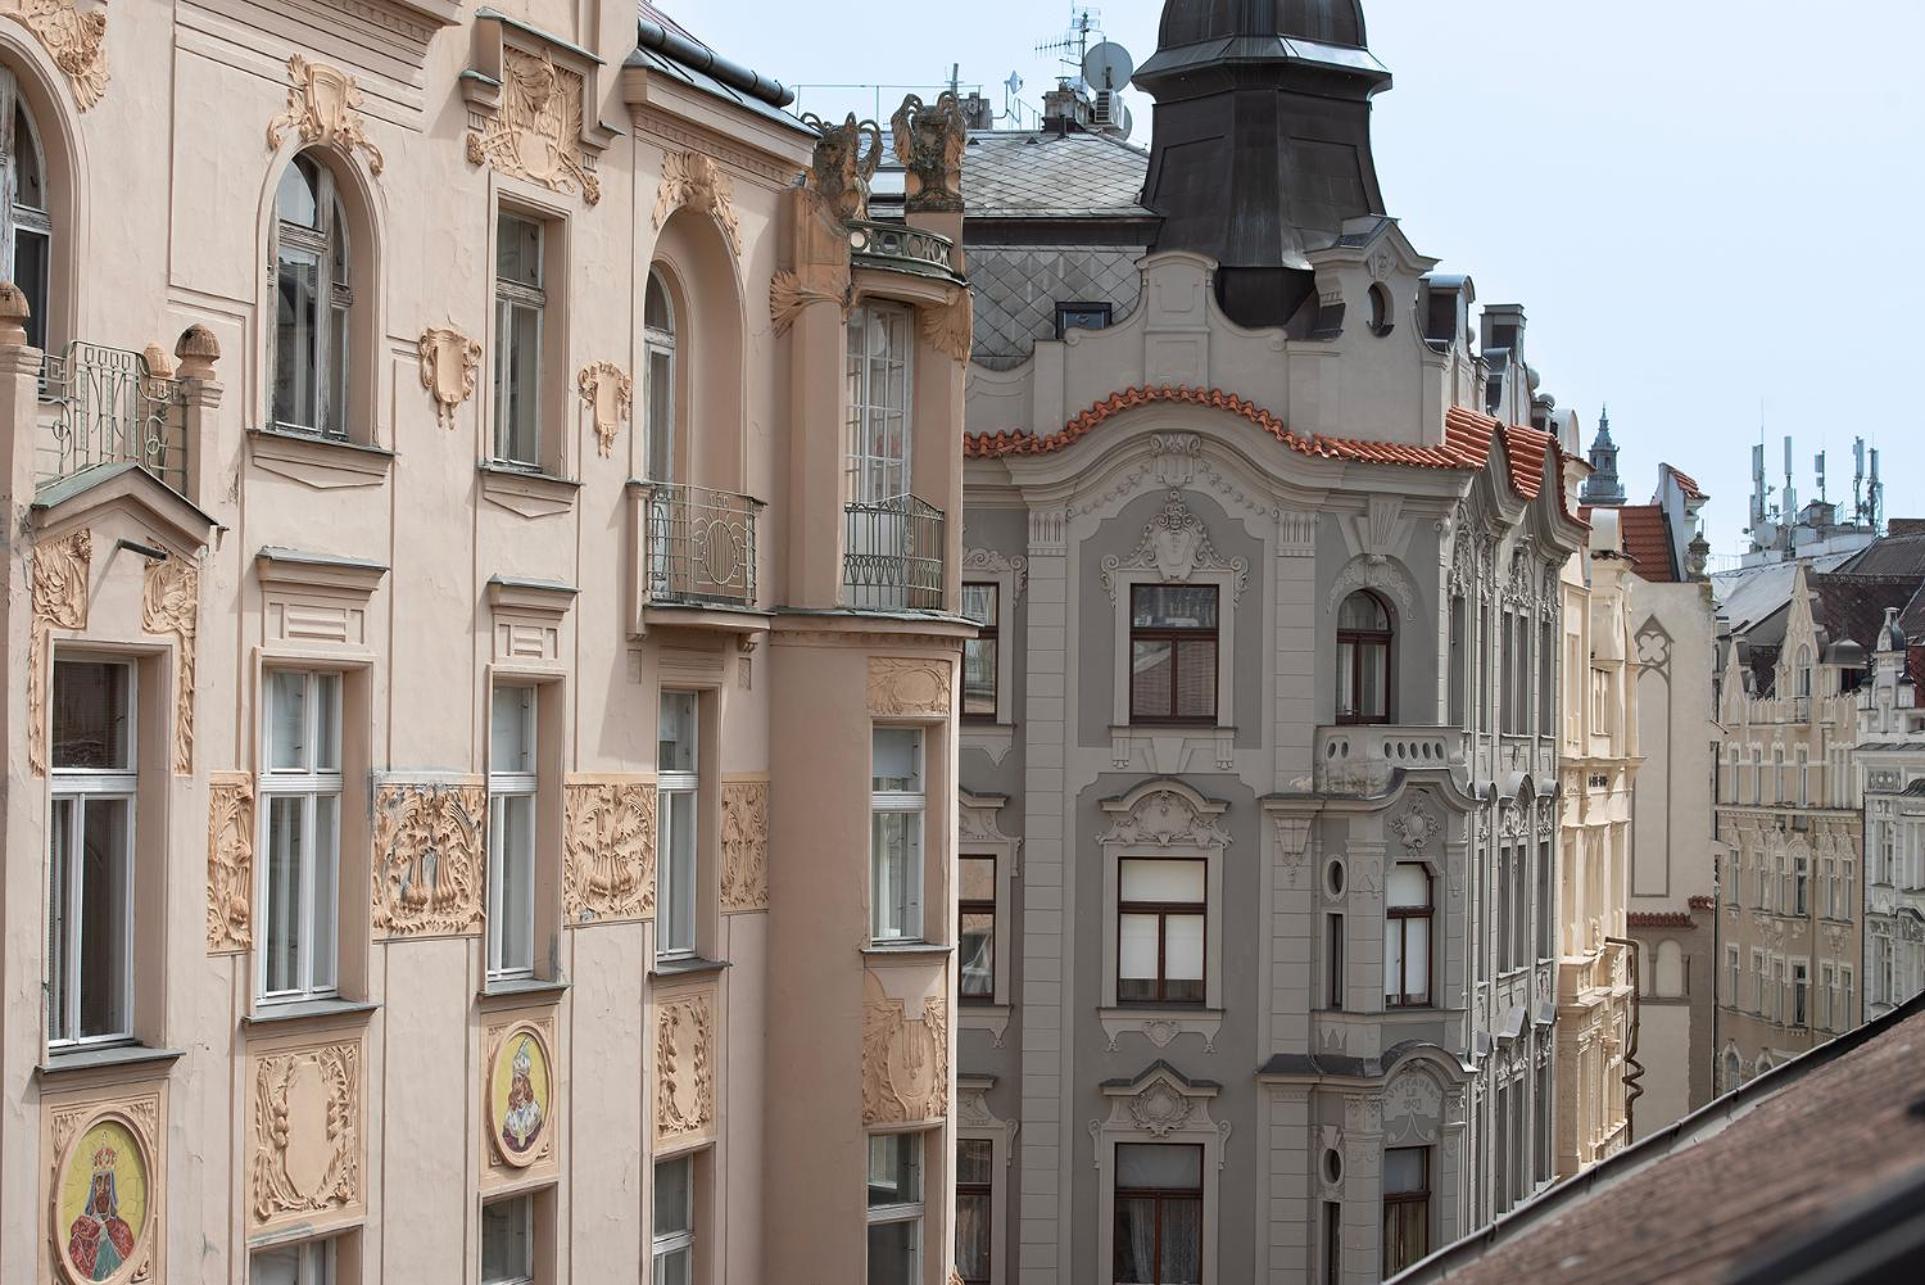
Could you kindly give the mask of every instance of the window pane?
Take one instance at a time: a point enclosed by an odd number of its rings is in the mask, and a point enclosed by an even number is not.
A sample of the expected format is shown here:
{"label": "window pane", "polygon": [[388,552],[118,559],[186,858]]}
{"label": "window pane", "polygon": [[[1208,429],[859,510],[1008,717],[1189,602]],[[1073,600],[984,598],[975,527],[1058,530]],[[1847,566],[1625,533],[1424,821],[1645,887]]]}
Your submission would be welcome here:
{"label": "window pane", "polygon": [[75,835],[81,803],[78,798],[54,798],[52,807],[51,824],[50,915],[48,937],[48,993],[49,1039],[55,1041],[71,1039],[76,1034],[70,1027],[68,1012],[70,992],[69,962],[74,926],[70,909],[73,903],[75,874],[79,863],[75,851]]}
{"label": "window pane", "polygon": [[1205,919],[1200,915],[1168,915],[1164,920],[1165,943],[1165,978],[1172,981],[1200,982],[1204,975],[1203,955],[1204,951]]}
{"label": "window pane", "polygon": [[1201,1269],[1202,1201],[1198,1199],[1166,1199],[1161,1202],[1161,1273],[1157,1279],[1160,1285],[1198,1285],[1202,1278]]}
{"label": "window pane", "polygon": [[1425,1191],[1427,1183],[1424,1147],[1388,1148],[1384,1154],[1383,1189],[1386,1193],[1412,1193]]}
{"label": "window pane", "polygon": [[965,902],[994,902],[997,896],[994,858],[985,856],[964,856],[959,859],[959,900]]}
{"label": "window pane", "polygon": [[1137,640],[1132,643],[1131,708],[1133,715],[1141,717],[1168,717],[1173,710],[1172,693],[1175,686],[1174,664],[1175,644],[1167,640]]}
{"label": "window pane", "polygon": [[268,849],[266,931],[263,943],[265,968],[264,989],[271,994],[299,988],[299,956],[305,928],[301,921],[302,864],[304,860],[304,813],[306,796],[270,797],[268,804]]}
{"label": "window pane", "polygon": [[1206,718],[1215,716],[1217,683],[1216,664],[1216,645],[1213,638],[1180,640],[1176,645],[1176,715],[1182,718]]}
{"label": "window pane", "polygon": [[658,1253],[655,1258],[653,1285],[690,1285],[692,1278],[692,1249],[685,1247]]}
{"label": "window pane", "polygon": [[1138,1001],[1156,999],[1156,981],[1158,969],[1158,917],[1154,915],[1122,915],[1119,924],[1118,995],[1120,1001]]}
{"label": "window pane", "polygon": [[1383,718],[1387,713],[1387,703],[1389,655],[1387,647],[1379,643],[1359,644],[1357,649],[1360,668],[1359,707],[1356,712],[1358,716],[1366,718]]}
{"label": "window pane", "polygon": [[29,346],[46,350],[46,316],[48,307],[51,247],[50,239],[46,234],[16,226],[14,248],[15,260],[14,267],[15,283],[25,295],[30,314],[25,323]]}
{"label": "window pane", "polygon": [[338,798],[330,794],[314,798],[314,832],[311,955],[312,978],[308,984],[317,991],[332,990],[335,985],[335,960],[337,952],[338,876]]}
{"label": "window pane", "polygon": [[997,606],[998,586],[993,583],[965,583],[962,587],[962,615],[978,624],[993,626],[997,623]]}
{"label": "window pane", "polygon": [[51,764],[54,769],[98,770],[131,768],[133,762],[129,737],[131,667],[122,663],[56,660],[51,715],[52,743]]}
{"label": "window pane", "polygon": [[694,791],[664,792],[661,798],[660,868],[662,879],[658,950],[670,952],[694,950],[694,912],[696,893],[696,796]]}
{"label": "window pane", "polygon": [[1406,977],[1410,1003],[1428,1003],[1430,955],[1430,922],[1426,917],[1403,920],[1406,932]]}
{"label": "window pane", "polygon": [[869,1140],[868,1201],[869,1207],[914,1203],[921,1199],[920,1172],[922,1136],[914,1133],[873,1135]]}
{"label": "window pane", "polygon": [[521,1197],[484,1204],[482,1214],[482,1282],[486,1285],[520,1281],[531,1277],[533,1272],[532,1213],[531,1197]]}
{"label": "window pane", "polygon": [[278,423],[305,428],[318,428],[318,362],[322,285],[320,260],[314,253],[282,246],[278,256],[274,365],[273,416]]}
{"label": "window pane", "polygon": [[498,916],[499,970],[524,971],[533,968],[533,846],[535,797],[528,795],[512,795],[501,798],[499,828],[501,885],[494,899],[494,909]]}
{"label": "window pane", "polygon": [[661,698],[658,731],[658,770],[662,772],[694,772],[698,770],[697,761],[698,695],[692,692],[663,692]]}
{"label": "window pane", "polygon": [[323,673],[314,675],[314,692],[316,704],[315,771],[340,771],[341,681],[338,674]]}
{"label": "window pane", "polygon": [[273,671],[269,677],[268,760],[271,771],[299,771],[308,768],[307,733],[308,674],[300,671]]}
{"label": "window pane", "polygon": [[692,1227],[692,1160],[685,1157],[658,1163],[655,1168],[654,1218],[653,1235],[658,1238],[690,1231]]}
{"label": "window pane", "polygon": [[673,333],[674,325],[671,303],[664,286],[658,274],[652,270],[646,282],[644,312],[644,324],[646,328]]}
{"label": "window pane", "polygon": [[502,213],[498,224],[497,274],[500,279],[531,287],[541,287],[542,226],[534,221]]}
{"label": "window pane", "polygon": [[994,936],[995,914],[987,911],[965,911],[960,914],[959,951],[961,966],[959,983],[961,996],[989,999],[994,996]]}
{"label": "window pane", "polygon": [[1421,866],[1410,863],[1397,863],[1392,866],[1386,887],[1386,906],[1398,908],[1422,908],[1429,905],[1429,881],[1427,871]]}
{"label": "window pane", "polygon": [[963,714],[992,717],[996,714],[997,680],[997,639],[991,637],[965,641],[963,656]]}
{"label": "window pane", "polygon": [[129,840],[131,803],[124,799],[89,799],[84,806],[84,841],[79,922],[80,946],[80,1038],[122,1035],[128,1030],[126,1005],[131,927]]}
{"label": "window pane", "polygon": [[1202,903],[1205,899],[1206,866],[1204,862],[1191,860],[1147,860],[1125,859],[1120,864],[1121,901],[1132,903]]}
{"label": "window pane", "polygon": [[880,727],[874,729],[872,755],[872,787],[875,791],[916,792],[922,790],[921,765],[922,732],[913,728]]}
{"label": "window pane", "polygon": [[1189,585],[1139,585],[1132,588],[1132,620],[1135,627],[1203,629],[1214,630],[1217,626],[1217,590],[1215,586]]}
{"label": "window pane", "polygon": [[534,752],[534,718],[535,690],[530,687],[497,686],[494,691],[491,714],[491,747],[489,770],[496,773],[531,773],[535,771]]}
{"label": "window pane", "polygon": [[957,1143],[957,1163],[956,1180],[958,1184],[987,1185],[993,1181],[993,1143],[987,1139],[960,1139]]}
{"label": "window pane", "polygon": [[672,481],[674,477],[673,430],[673,353],[665,348],[650,345],[647,350],[644,401],[647,478],[657,481]]}
{"label": "window pane", "polygon": [[277,188],[276,199],[276,215],[278,219],[311,228],[318,227],[318,202],[316,188],[316,176],[312,162],[303,157],[297,157],[284,172]]}
{"label": "window pane", "polygon": [[1340,610],[1339,628],[1347,630],[1386,632],[1391,628],[1388,614],[1380,601],[1371,593],[1359,591],[1353,593],[1346,598]]}
{"label": "window pane", "polygon": [[503,460],[530,465],[537,464],[537,429],[539,417],[540,345],[541,312],[532,307],[504,301],[499,305],[497,355],[496,455]]}
{"label": "window pane", "polygon": [[1115,1222],[1113,1246],[1113,1276],[1118,1285],[1152,1285],[1156,1280],[1156,1199],[1147,1197],[1127,1198],[1119,1196],[1115,1202]]}
{"label": "window pane", "polygon": [[956,1270],[966,1285],[987,1281],[991,1278],[992,1230],[991,1194],[986,1191],[959,1191],[957,1197],[956,1222]]}
{"label": "window pane", "polygon": [[1384,991],[1387,1002],[1394,1003],[1401,1002],[1404,982],[1404,927],[1409,921],[1402,919],[1390,919],[1385,922]]}
{"label": "window pane", "polygon": [[252,1256],[249,1275],[250,1285],[307,1285],[300,1280],[301,1252],[300,1247],[284,1247],[258,1252]]}
{"label": "window pane", "polygon": [[868,1232],[868,1285],[913,1285],[916,1280],[915,1262],[920,1226],[919,1220],[872,1225]]}
{"label": "window pane", "polygon": [[919,896],[921,814],[917,812],[876,812],[873,816],[872,858],[872,892],[875,920],[874,935],[878,938],[921,936]]}

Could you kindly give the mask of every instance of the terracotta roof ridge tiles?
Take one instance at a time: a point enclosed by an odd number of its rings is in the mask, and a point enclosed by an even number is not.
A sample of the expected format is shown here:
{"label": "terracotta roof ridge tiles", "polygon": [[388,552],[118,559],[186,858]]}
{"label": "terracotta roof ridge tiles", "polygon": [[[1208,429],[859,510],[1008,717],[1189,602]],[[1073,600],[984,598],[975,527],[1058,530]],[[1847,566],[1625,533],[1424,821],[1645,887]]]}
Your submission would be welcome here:
{"label": "terracotta roof ridge tiles", "polygon": [[1672,475],[1689,498],[1699,499],[1706,498],[1700,484],[1692,477],[1672,465],[1666,464]]}

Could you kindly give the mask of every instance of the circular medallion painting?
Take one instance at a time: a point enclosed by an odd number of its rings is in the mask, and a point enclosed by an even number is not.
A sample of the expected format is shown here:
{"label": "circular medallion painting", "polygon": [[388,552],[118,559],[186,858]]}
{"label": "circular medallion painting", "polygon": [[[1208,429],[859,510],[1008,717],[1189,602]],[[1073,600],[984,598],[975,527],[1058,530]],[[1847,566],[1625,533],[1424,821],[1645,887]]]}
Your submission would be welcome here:
{"label": "circular medallion painting", "polygon": [[146,1237],[151,1207],[148,1164],[142,1146],[127,1123],[112,1114],[96,1117],[71,1143],[61,1167],[55,1195],[56,1237],[66,1271],[74,1280],[88,1282],[120,1281],[131,1274]]}
{"label": "circular medallion painting", "polygon": [[541,1033],[531,1025],[510,1028],[498,1047],[489,1074],[489,1122],[494,1142],[507,1162],[521,1167],[539,1157],[553,1103],[552,1067],[546,1043]]}

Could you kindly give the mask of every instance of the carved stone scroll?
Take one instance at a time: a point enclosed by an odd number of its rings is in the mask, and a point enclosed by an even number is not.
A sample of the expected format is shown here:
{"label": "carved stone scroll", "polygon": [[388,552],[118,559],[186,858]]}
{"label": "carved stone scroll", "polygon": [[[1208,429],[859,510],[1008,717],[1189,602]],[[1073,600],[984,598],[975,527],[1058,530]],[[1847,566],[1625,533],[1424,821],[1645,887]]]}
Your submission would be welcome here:
{"label": "carved stone scroll", "polygon": [[946,717],[951,709],[951,665],[949,660],[875,657],[868,663],[868,708],[872,715],[888,718],[909,717]]}
{"label": "carved stone scroll", "polygon": [[964,208],[960,180],[967,137],[966,122],[956,94],[944,90],[933,103],[925,105],[918,95],[908,95],[891,119],[894,152],[905,169],[905,210],[909,212],[961,212]]}
{"label": "carved stone scroll", "polygon": [[438,423],[444,428],[453,429],[455,408],[473,394],[482,351],[480,343],[449,327],[431,327],[423,330],[417,344],[420,380],[435,402]]}
{"label": "carved stone scroll", "polygon": [[769,783],[763,780],[724,781],[722,788],[722,837],[723,859],[721,902],[724,912],[767,909],[768,903],[767,872]]}
{"label": "carved stone scroll", "polygon": [[568,923],[583,923],[638,919],[652,914],[654,906],[654,871],[657,822],[657,792],[653,780],[637,778],[623,781],[568,781],[564,786],[564,914]]}
{"label": "carved stone scroll", "polygon": [[463,935],[479,931],[483,921],[482,894],[485,864],[486,792],[478,785],[387,784],[377,787],[374,811],[372,914],[375,930],[388,938]]}
{"label": "carved stone scroll", "polygon": [[252,774],[241,772],[218,772],[211,774],[210,787],[206,924],[208,953],[246,952],[252,945],[251,925],[254,882],[255,793]]}
{"label": "carved stone scroll", "polygon": [[941,993],[925,997],[919,1016],[910,1019],[903,1003],[890,997],[876,973],[865,973],[862,1076],[864,1124],[870,1125],[938,1121],[945,1116],[948,1106],[949,1067],[948,1056],[949,1034],[947,1000]]}
{"label": "carved stone scroll", "polygon": [[354,1041],[263,1055],[254,1064],[253,1111],[249,1122],[250,1182],[249,1214],[255,1226],[283,1220],[311,1220],[314,1216],[357,1207],[362,1203],[362,1048]]}
{"label": "carved stone scroll", "polygon": [[710,1136],[714,1131],[715,1099],[714,996],[703,991],[664,999],[658,1008],[656,1037],[655,1138],[658,1145],[682,1139]]}
{"label": "carved stone scroll", "polygon": [[351,155],[357,148],[365,152],[369,173],[378,177],[384,169],[384,158],[378,147],[367,137],[361,111],[362,93],[354,77],[334,67],[310,61],[298,53],[288,58],[290,85],[287,108],[267,124],[266,137],[269,150],[278,150],[289,128],[295,130],[305,145],[332,145]]}
{"label": "carved stone scroll", "polygon": [[481,129],[468,132],[465,153],[470,164],[487,164],[498,172],[534,182],[559,193],[580,193],[588,205],[596,205],[602,195],[598,176],[587,168],[582,143],[584,115],[584,78],[580,73],[557,65],[546,50],[539,56],[504,45],[500,106]]}
{"label": "carved stone scroll", "polygon": [[92,4],[83,9],[77,0],[0,0],[0,16],[11,17],[26,27],[38,39],[69,82],[79,108],[84,112],[98,103],[105,91],[109,78],[104,46],[107,24],[106,4]]}
{"label": "carved stone scroll", "polygon": [[846,264],[813,265],[797,270],[779,270],[771,277],[770,292],[771,321],[776,335],[786,334],[804,307],[815,302],[832,302],[846,310],[849,302],[851,283],[849,268]]}
{"label": "carved stone scroll", "polygon": [[172,635],[176,643],[175,714],[173,729],[173,771],[184,775],[192,773],[194,745],[194,704],[199,602],[199,564],[178,555],[146,563],[142,604],[142,629],[149,633]]}
{"label": "carved stone scroll", "polygon": [[612,362],[601,361],[585,366],[578,374],[577,385],[579,394],[590,409],[599,455],[604,458],[611,457],[620,422],[629,417],[633,394],[633,380]]}
{"label": "carved stone scroll", "polygon": [[64,538],[37,545],[33,550],[31,572],[31,629],[28,664],[29,762],[34,774],[45,775],[48,769],[49,702],[52,628],[85,629],[88,616],[88,597],[92,547],[90,530],[82,529]]}
{"label": "carved stone scroll", "polygon": [[739,217],[735,209],[732,180],[715,159],[695,151],[666,153],[652,222],[658,230],[676,209],[685,206],[705,213],[713,218],[733,251],[739,255],[742,249]]}

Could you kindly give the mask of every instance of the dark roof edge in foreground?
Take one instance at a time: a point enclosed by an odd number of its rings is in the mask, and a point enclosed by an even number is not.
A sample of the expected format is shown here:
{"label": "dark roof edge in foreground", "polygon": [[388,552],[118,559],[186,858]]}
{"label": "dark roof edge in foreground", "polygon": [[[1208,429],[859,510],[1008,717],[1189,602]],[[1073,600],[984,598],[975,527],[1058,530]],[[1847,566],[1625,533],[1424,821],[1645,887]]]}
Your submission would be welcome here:
{"label": "dark roof edge in foreground", "polygon": [[1781,1065],[1560,1184],[1485,1227],[1442,1248],[1389,1280],[1386,1285],[1445,1280],[1536,1225],[1550,1213],[1586,1196],[1604,1180],[1615,1181],[1660,1160],[1710,1125],[1724,1126],[1798,1080],[1856,1050],[1911,1017],[1925,1013],[1925,991],[1907,1003]]}
{"label": "dark roof edge in foreground", "polygon": [[795,101],[794,91],[775,80],[724,57],[706,45],[681,32],[673,30],[643,15],[638,20],[638,45],[713,77],[716,81],[775,107],[786,107]]}

